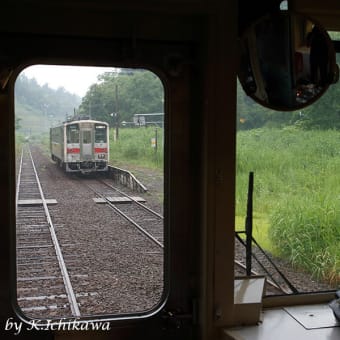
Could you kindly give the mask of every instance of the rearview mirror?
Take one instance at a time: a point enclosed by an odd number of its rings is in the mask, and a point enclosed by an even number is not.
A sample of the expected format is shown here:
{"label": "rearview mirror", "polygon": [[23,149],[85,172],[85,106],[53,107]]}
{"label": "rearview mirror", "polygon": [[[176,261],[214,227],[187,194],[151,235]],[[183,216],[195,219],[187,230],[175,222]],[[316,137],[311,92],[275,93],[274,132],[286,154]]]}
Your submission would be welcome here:
{"label": "rearview mirror", "polygon": [[316,22],[302,15],[288,12],[280,12],[275,14],[268,15],[253,23],[244,33],[241,38],[241,58],[238,76],[243,88],[248,95],[256,101],[266,107],[283,111],[300,109],[312,103],[324,94],[330,84],[337,82],[339,75],[333,44],[327,32]]}

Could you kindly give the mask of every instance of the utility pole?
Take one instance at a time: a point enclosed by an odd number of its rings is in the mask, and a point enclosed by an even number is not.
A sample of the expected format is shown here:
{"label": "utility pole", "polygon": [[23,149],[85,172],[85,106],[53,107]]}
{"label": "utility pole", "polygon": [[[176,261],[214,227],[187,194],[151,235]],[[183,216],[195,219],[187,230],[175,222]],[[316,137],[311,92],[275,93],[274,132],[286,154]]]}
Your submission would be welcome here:
{"label": "utility pole", "polygon": [[118,140],[119,134],[119,114],[118,109],[119,111],[118,100],[118,84],[116,84],[115,87],[115,119],[116,117],[115,122],[116,136],[116,140]]}

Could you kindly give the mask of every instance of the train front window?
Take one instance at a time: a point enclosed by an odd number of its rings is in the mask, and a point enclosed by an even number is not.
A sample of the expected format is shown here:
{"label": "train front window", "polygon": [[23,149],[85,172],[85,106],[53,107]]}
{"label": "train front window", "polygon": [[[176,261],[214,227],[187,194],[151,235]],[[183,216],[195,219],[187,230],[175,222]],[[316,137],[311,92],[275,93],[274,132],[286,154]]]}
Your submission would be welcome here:
{"label": "train front window", "polygon": [[66,132],[67,130],[67,143],[79,143],[79,126],[77,124],[73,124],[68,126]]}
{"label": "train front window", "polygon": [[106,143],[107,141],[107,135],[106,126],[104,125],[96,125],[95,128],[95,143]]}
{"label": "train front window", "polygon": [[[247,212],[249,178],[254,175],[252,220],[253,224],[252,263],[251,273],[267,275],[267,295],[275,295],[327,291],[338,289],[340,282],[340,207],[339,194],[340,184],[339,131],[340,127],[337,107],[339,102],[340,84],[329,86],[327,93],[312,105],[294,112],[279,112],[263,108],[246,96],[238,83],[237,156],[236,207],[236,244],[235,253],[236,263],[235,275],[245,275],[245,219]],[[337,63],[340,58],[337,53]]]}
{"label": "train front window", "polygon": [[92,140],[91,133],[91,131],[85,130],[81,133],[83,133],[83,143],[86,144],[90,144]]}
{"label": "train front window", "polygon": [[[163,197],[164,95],[162,83],[154,73],[143,69],[132,69],[43,65],[35,65],[24,70],[16,80],[15,91],[17,199],[16,204],[16,290],[18,306],[26,317],[42,320],[85,317],[95,319],[102,316],[108,319],[138,317],[147,317],[159,309],[165,296],[166,240],[164,236]],[[146,115],[142,125],[134,123],[136,115]],[[76,85],[74,79],[80,79]]]}

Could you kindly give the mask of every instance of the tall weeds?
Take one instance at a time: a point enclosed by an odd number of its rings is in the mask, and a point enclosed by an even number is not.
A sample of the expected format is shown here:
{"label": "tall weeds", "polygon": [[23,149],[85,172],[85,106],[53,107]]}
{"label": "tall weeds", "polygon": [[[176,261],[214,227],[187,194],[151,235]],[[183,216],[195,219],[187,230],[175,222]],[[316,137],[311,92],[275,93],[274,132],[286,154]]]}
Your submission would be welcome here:
{"label": "tall weeds", "polygon": [[236,215],[245,216],[247,181],[249,171],[254,171],[255,175],[254,200],[254,207],[255,213],[264,215],[269,225],[267,236],[271,242],[271,247],[274,252],[290,260],[293,265],[309,270],[315,277],[334,282],[340,282],[340,134],[336,131],[303,131],[293,128],[283,129],[262,129],[238,132],[237,141],[237,162]]}

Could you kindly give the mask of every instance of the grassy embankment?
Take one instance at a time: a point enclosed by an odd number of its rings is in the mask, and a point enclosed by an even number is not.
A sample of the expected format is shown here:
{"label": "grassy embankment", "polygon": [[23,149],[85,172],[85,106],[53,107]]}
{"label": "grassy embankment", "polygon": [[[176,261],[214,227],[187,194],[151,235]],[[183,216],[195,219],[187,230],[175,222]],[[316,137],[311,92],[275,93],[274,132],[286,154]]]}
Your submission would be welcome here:
{"label": "grassy embankment", "polygon": [[[150,127],[146,128],[143,127],[139,128],[124,128],[119,130],[119,138],[115,142],[111,136],[110,141],[110,163],[119,166],[128,164],[134,166],[140,166],[159,170],[163,169],[163,129],[157,128],[157,138],[158,144],[157,149],[151,146],[151,139],[156,137],[156,127]],[[111,129],[110,136],[114,135],[113,129]]]}
{"label": "grassy embankment", "polygon": [[340,282],[340,145],[339,131],[302,131],[291,128],[280,130],[261,129],[242,132],[238,133],[236,216],[237,229],[244,229],[244,219],[246,208],[248,173],[254,171],[255,182],[254,189],[254,222],[255,238],[266,248],[277,254],[289,259],[295,266],[307,269],[317,277],[334,282]]}

